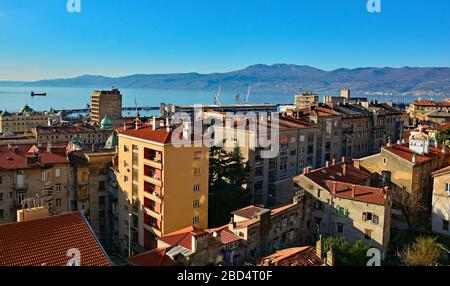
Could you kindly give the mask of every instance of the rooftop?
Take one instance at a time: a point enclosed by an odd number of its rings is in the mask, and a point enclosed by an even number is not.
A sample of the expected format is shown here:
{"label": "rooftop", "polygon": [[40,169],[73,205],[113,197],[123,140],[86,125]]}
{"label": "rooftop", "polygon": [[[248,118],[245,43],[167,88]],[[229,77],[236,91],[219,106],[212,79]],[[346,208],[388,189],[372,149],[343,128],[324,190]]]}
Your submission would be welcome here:
{"label": "rooftop", "polygon": [[409,148],[409,143],[404,143],[406,144],[394,144],[390,146],[386,146],[382,147],[382,150],[385,150],[391,153],[409,161],[412,162],[413,157],[415,154],[416,158],[416,163],[419,164],[423,163],[436,158],[443,156],[442,149],[434,147],[430,145],[429,150],[427,154],[422,154],[415,152]]}
{"label": "rooftop", "polygon": [[331,180],[336,180],[341,182],[353,184],[358,185],[364,185],[371,173],[361,168],[357,168],[352,164],[342,162],[337,164],[326,167],[320,168],[306,173],[303,175],[323,188],[326,189],[328,188],[326,181]]}
{"label": "rooftop", "polygon": [[327,180],[326,183],[329,191],[333,193],[337,197],[364,202],[381,205],[384,205],[388,202],[387,197],[387,191],[383,189],[379,188],[368,187],[363,185],[355,185],[347,183],[337,181]]}
{"label": "rooftop", "polygon": [[412,105],[418,106],[433,107],[450,107],[450,102],[443,102],[425,101],[415,101],[417,102],[413,102]]}
{"label": "rooftop", "polygon": [[[23,169],[39,167],[51,164],[61,164],[68,163],[68,159],[66,155],[67,143],[44,143],[42,144],[28,144],[6,145],[0,145],[0,168],[9,170],[18,169]],[[39,159],[35,161],[27,159],[34,156],[34,157]]]}
{"label": "rooftop", "polygon": [[314,248],[309,246],[303,247],[297,247],[280,250],[272,254],[267,256],[260,259],[259,265],[264,265],[265,262],[270,266],[320,266],[324,265],[324,260],[318,256]]}
{"label": "rooftop", "polygon": [[68,251],[72,249],[78,249],[81,254],[81,266],[109,266],[112,264],[83,215],[79,212],[75,212],[36,220],[0,225],[0,266],[66,266],[69,260]]}

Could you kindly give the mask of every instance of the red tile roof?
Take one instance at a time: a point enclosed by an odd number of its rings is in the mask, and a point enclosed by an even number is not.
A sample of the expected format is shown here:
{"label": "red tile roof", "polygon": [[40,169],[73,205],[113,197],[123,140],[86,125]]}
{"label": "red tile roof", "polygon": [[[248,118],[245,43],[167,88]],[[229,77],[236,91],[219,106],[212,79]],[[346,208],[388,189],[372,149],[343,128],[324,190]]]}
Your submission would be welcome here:
{"label": "red tile roof", "polygon": [[416,163],[419,164],[423,163],[438,157],[444,156],[441,149],[431,146],[429,146],[429,150],[428,154],[424,154],[422,155],[411,150],[408,143],[404,144],[393,144],[391,147],[387,146],[381,147],[385,150],[411,162],[414,154],[415,156],[416,154]]}
{"label": "red tile roof", "polygon": [[448,124],[444,124],[436,126],[432,128],[431,129],[431,130],[440,131],[444,131],[450,129],[450,123],[446,123]]}
{"label": "red tile roof", "polygon": [[139,255],[132,257],[130,260],[131,263],[137,266],[149,267],[154,266],[167,266],[172,265],[173,261],[170,257],[166,255],[168,248],[160,248],[147,252],[143,253]]}
{"label": "red tile roof", "polygon": [[327,180],[326,183],[328,190],[336,196],[341,198],[359,201],[365,202],[373,204],[384,205],[388,202],[385,190],[378,188],[369,187],[361,185],[355,185],[341,182],[337,181]]}
{"label": "red tile roof", "polygon": [[[18,169],[37,168],[51,164],[64,164],[69,162],[66,153],[66,148],[69,143],[53,143],[50,152],[47,149],[48,143],[38,145],[34,144],[1,145],[0,146],[0,168],[9,170]],[[27,156],[31,156],[34,155],[39,155],[40,161],[35,164],[27,165]]]}
{"label": "red tile roof", "polygon": [[79,249],[81,256],[81,266],[110,266],[111,262],[96,237],[86,220],[80,212],[74,212],[61,215],[40,219],[16,223],[12,223],[0,225],[0,266],[40,266],[45,264],[47,266],[66,266],[71,257],[66,256],[70,249]]}
{"label": "red tile roof", "polygon": [[[116,129],[117,132],[126,136],[133,137],[150,141],[163,144],[168,144],[173,143],[172,138],[175,131],[175,136],[179,134],[179,140],[182,142],[175,142],[178,143],[182,143],[187,140],[183,138],[183,134],[180,130],[181,126],[172,126],[169,132],[166,127],[162,127],[154,130],[151,124],[141,124],[137,129],[135,128],[128,129],[120,128]],[[201,136],[198,138],[194,138],[194,133],[190,141],[194,140],[198,141],[202,140],[202,134],[198,134]]]}
{"label": "red tile roof", "polygon": [[443,102],[425,101],[417,101],[411,104],[418,106],[437,107],[450,107],[450,102]]}
{"label": "red tile roof", "polygon": [[323,259],[317,256],[316,252],[314,248],[309,246],[303,247],[296,247],[277,251],[275,253],[262,258],[258,264],[260,266],[269,264],[267,266],[320,266],[324,265]]}
{"label": "red tile roof", "polygon": [[237,210],[231,213],[234,215],[248,219],[254,218],[256,214],[257,214],[265,210],[264,208],[259,207],[252,205],[251,205],[244,208]]}
{"label": "red tile roof", "polygon": [[324,167],[310,172],[303,175],[322,187],[326,189],[327,188],[326,181],[329,180],[335,180],[347,183],[359,185],[364,185],[366,181],[370,176],[370,172],[363,169],[357,169],[354,165],[346,163],[345,166],[346,170],[344,174],[343,162],[328,167]]}
{"label": "red tile roof", "polygon": [[231,231],[229,230],[228,225],[226,225],[221,227],[208,230],[209,233],[214,233],[214,232],[218,234],[220,238],[221,242],[222,245],[226,245],[234,242],[238,242],[242,240],[242,238],[235,234]]}
{"label": "red tile roof", "polygon": [[178,245],[190,250],[192,250],[192,237],[196,237],[204,235],[209,235],[207,234],[209,233],[204,230],[199,229],[192,227],[194,226],[189,226],[189,227],[182,229],[159,238],[159,240],[171,246],[175,246]]}

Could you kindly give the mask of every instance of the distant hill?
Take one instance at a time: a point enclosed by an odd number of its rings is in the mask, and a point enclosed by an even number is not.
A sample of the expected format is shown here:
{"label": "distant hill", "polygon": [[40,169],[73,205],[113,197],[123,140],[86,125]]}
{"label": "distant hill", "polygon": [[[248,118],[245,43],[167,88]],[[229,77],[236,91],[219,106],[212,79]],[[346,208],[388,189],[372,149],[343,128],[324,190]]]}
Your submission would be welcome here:
{"label": "distant hill", "polygon": [[101,76],[85,75],[79,77],[64,79],[43,80],[34,82],[19,83],[22,85],[34,86],[75,87],[93,87],[116,86],[120,88],[186,89],[205,90],[217,89],[220,85],[225,90],[246,92],[248,85],[252,85],[254,92],[278,92],[293,93],[298,92],[300,88],[304,90],[312,90],[318,92],[334,92],[346,87],[356,92],[363,93],[373,93],[378,92],[389,93],[439,92],[450,93],[450,68],[443,67],[431,68],[416,68],[412,67],[392,68],[373,68],[339,69],[331,71],[326,71],[308,66],[285,64],[264,65],[260,64],[250,66],[244,69],[225,73],[202,74],[196,73],[168,74],[138,74],[115,78]]}

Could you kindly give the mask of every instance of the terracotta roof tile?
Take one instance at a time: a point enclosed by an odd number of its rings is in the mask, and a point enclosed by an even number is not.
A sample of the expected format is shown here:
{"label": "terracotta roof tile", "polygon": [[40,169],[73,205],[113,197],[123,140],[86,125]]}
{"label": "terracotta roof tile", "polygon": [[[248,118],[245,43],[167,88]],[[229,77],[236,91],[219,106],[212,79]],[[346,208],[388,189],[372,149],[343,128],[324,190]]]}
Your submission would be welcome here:
{"label": "terracotta roof tile", "polygon": [[70,258],[67,255],[68,250],[75,248],[79,250],[81,254],[81,266],[110,266],[111,262],[96,238],[87,222],[80,212],[76,212],[40,219],[16,223],[0,225],[0,266],[40,266],[45,264],[47,266],[66,266]]}
{"label": "terracotta roof tile", "polygon": [[[66,148],[69,143],[53,143],[51,152],[47,152],[47,143],[39,145],[35,144],[28,144],[6,145],[0,145],[0,168],[9,170],[16,169],[38,168],[44,165],[55,164],[64,164],[69,162],[66,153]],[[28,165],[26,157],[33,155],[40,155],[40,162],[36,164]]]}
{"label": "terracotta roof tile", "polygon": [[371,203],[381,205],[385,205],[388,201],[383,189],[364,186],[362,185],[355,185],[347,183],[336,181],[327,180],[326,183],[329,191],[333,193],[337,197],[353,200]]}
{"label": "terracotta roof tile", "polygon": [[314,248],[309,246],[304,247],[298,247],[290,248],[278,251],[273,254],[267,256],[260,259],[259,265],[262,265],[265,261],[269,263],[270,266],[321,266],[325,264],[322,258],[318,257]]}
{"label": "terracotta roof tile", "polygon": [[252,205],[248,206],[239,210],[237,210],[231,213],[234,215],[248,219],[254,218],[256,214],[257,214],[265,210],[267,210],[266,209]]}
{"label": "terracotta roof tile", "polygon": [[383,149],[411,162],[414,155],[416,155],[416,163],[419,164],[423,163],[435,158],[443,156],[442,151],[440,148],[432,147],[434,146],[429,146],[429,153],[427,154],[420,154],[413,151],[409,148],[409,144],[407,143],[405,144],[394,144],[391,146],[386,146],[382,147]]}
{"label": "terracotta roof tile", "polygon": [[137,266],[149,267],[154,266],[168,266],[172,264],[173,260],[168,256],[166,254],[169,249],[170,248],[161,248],[146,252],[139,255],[132,257],[130,260],[131,263]]}

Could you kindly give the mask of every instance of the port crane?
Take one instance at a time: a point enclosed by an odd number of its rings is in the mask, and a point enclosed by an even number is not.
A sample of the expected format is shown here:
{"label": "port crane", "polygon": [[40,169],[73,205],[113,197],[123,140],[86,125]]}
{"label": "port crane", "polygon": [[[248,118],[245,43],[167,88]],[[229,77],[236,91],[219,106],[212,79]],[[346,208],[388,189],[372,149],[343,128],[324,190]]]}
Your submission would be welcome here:
{"label": "port crane", "polygon": [[244,102],[243,103],[239,93],[236,95],[235,100],[236,104],[248,104],[248,102],[251,92],[251,86],[249,86],[246,97]]}
{"label": "port crane", "polygon": [[220,98],[221,88],[221,87],[220,85],[218,90],[217,93],[214,94],[214,104],[217,105],[222,105]]}

